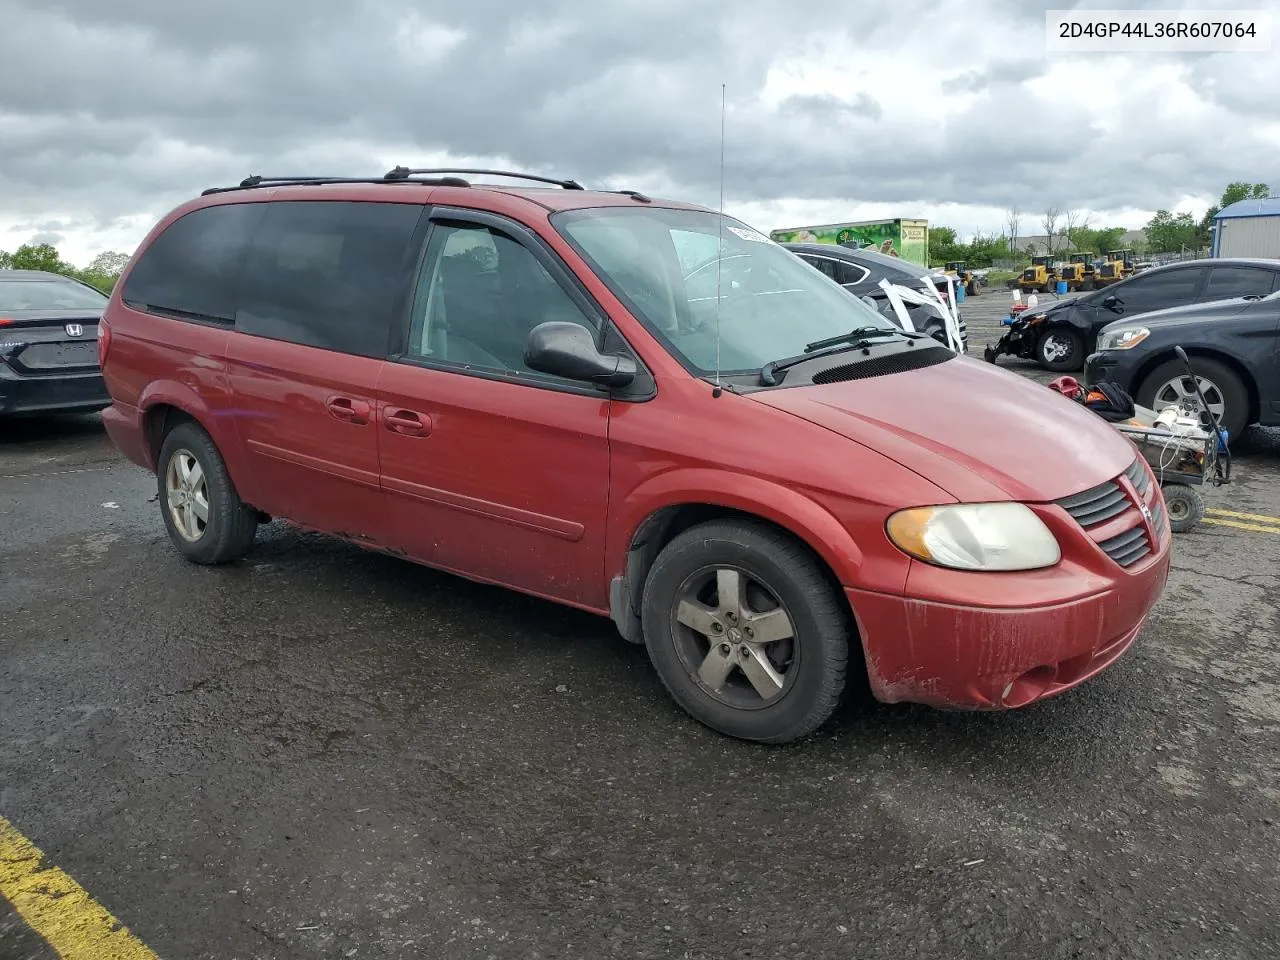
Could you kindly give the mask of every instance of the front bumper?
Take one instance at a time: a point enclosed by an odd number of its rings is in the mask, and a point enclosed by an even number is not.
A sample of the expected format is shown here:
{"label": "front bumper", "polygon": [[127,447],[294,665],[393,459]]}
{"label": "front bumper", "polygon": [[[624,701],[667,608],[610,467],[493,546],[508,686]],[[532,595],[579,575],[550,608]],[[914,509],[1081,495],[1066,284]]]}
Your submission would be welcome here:
{"label": "front bumper", "polygon": [[1021,707],[1072,688],[1109,667],[1131,646],[1165,587],[1170,566],[1172,537],[1159,487],[1144,463],[1138,463],[1109,484],[1127,498],[1122,511],[1083,528],[1060,503],[1032,506],[1059,540],[1064,556],[1055,568],[1022,573],[984,574],[948,570],[913,561],[902,596],[845,587],[860,632],[872,693],[882,702],[916,702],[938,707],[981,709]]}
{"label": "front bumper", "polygon": [[21,376],[0,360],[0,415],[26,415],[91,412],[103,409],[111,402],[101,373],[51,374],[36,376]]}
{"label": "front bumper", "polygon": [[1131,646],[1164,587],[1170,563],[1167,549],[1136,582],[1069,603],[1039,608],[971,608],[847,589],[848,596],[860,624],[873,696],[883,702],[915,702],[938,707],[984,709],[1021,707],[1072,688],[1109,667]]}
{"label": "front bumper", "polygon": [[1113,351],[1091,353],[1086,359],[1084,367],[1084,380],[1087,385],[1093,385],[1105,380],[1113,383],[1132,394],[1137,385],[1132,382],[1142,357],[1131,350]]}

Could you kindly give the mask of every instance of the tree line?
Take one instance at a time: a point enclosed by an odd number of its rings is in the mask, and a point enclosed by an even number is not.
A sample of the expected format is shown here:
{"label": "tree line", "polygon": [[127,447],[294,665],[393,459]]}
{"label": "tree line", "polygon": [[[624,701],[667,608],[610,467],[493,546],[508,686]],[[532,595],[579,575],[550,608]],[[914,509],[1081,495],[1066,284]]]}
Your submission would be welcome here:
{"label": "tree line", "polygon": [[1165,209],[1158,210],[1144,229],[1150,251],[1171,252],[1187,249],[1204,249],[1211,243],[1214,219],[1223,207],[1247,199],[1263,199],[1270,196],[1268,184],[1238,181],[1229,184],[1223,193],[1218,204],[1210,207],[1198,222],[1190,212],[1175,213]]}
{"label": "tree line", "polygon": [[[1021,231],[1025,215],[1015,206],[1006,210],[1002,231],[990,234],[976,233],[969,242],[962,242],[955,229],[941,225],[930,227],[929,245],[931,262],[938,266],[949,261],[964,261],[971,267],[991,267],[995,262],[1024,259],[1039,254],[1062,257],[1079,251],[1099,255],[1120,248],[1126,229],[1118,226],[1094,227],[1087,213],[1050,206],[1037,222],[1039,245],[1018,244],[1028,236]],[[1213,221],[1222,208],[1241,200],[1267,198],[1270,194],[1268,184],[1238,181],[1228,184],[1217,204],[1211,206],[1198,221],[1190,212],[1174,213],[1166,209],[1158,209],[1143,229],[1145,241],[1135,244],[1139,252],[1159,253],[1204,250],[1211,243]]]}
{"label": "tree line", "polygon": [[44,271],[70,277],[92,285],[105,293],[110,293],[131,255],[116,251],[108,251],[98,254],[87,267],[79,268],[63,260],[56,247],[47,243],[22,245],[12,252],[0,251],[0,269],[15,269]]}

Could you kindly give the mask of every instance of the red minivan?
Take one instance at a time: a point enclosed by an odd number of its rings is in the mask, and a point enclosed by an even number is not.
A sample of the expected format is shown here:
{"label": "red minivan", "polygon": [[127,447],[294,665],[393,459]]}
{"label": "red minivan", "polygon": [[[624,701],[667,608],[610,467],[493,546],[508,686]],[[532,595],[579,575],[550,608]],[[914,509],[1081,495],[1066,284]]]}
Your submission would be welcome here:
{"label": "red minivan", "polygon": [[1018,708],[1076,685],[1109,666],[1129,648],[1167,580],[1171,537],[1159,486],[1131,444],[1095,415],[1044,387],[953,352],[925,334],[908,334],[753,228],[708,209],[530,176],[522,187],[470,183],[458,173],[511,181],[512,173],[396,169],[382,178],[276,180],[253,177],[234,187],[211,189],[163,218],[141,245],[113,292],[100,332],[101,363],[112,402],[103,419],[119,450],[157,475],[162,518],[178,551],[199,564],[234,562],[252,548],[257,525],[276,517],[380,551],[608,616],[626,640],[643,645],[671,696],[698,721],[733,737],[780,744],[813,732],[833,713],[853,671],[879,700],[965,708]]}

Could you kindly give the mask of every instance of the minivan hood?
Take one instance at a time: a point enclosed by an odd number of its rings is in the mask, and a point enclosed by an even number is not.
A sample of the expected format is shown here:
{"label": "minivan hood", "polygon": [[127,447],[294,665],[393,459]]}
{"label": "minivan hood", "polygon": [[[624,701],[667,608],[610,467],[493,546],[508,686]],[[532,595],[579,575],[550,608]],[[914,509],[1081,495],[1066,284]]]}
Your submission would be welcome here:
{"label": "minivan hood", "polygon": [[809,385],[751,393],[751,398],[811,422],[891,458],[966,503],[1006,499],[1042,503],[1077,493],[1120,475],[1136,456],[1132,444],[1100,417],[1053,390],[982,361],[959,357],[913,371],[825,385]]}

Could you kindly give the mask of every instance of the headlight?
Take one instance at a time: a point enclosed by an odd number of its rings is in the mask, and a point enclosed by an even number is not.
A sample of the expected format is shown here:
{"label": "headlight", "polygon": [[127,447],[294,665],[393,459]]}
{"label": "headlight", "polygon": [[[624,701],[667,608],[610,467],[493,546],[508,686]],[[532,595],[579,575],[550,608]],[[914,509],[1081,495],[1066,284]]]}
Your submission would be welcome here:
{"label": "headlight", "polygon": [[1054,566],[1062,555],[1057,540],[1035,513],[1022,503],[999,502],[910,508],[893,514],[887,522],[886,530],[892,542],[909,555],[932,564],[961,570],[992,571],[1031,570]]}
{"label": "headlight", "polygon": [[1150,333],[1149,329],[1144,327],[1127,327],[1104,333],[1099,340],[1098,347],[1099,351],[1130,349],[1147,338]]}

